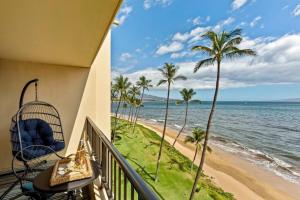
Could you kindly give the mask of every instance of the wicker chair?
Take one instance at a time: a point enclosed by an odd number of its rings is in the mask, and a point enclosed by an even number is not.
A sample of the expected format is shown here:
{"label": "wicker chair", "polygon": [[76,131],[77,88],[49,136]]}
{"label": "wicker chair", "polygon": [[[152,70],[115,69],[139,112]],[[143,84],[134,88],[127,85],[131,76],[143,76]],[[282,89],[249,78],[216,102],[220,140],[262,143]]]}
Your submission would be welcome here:
{"label": "wicker chair", "polygon": [[[24,87],[20,99],[19,110],[12,118],[11,128],[10,128],[12,148],[12,153],[14,157],[12,161],[12,169],[21,186],[22,194],[35,199],[43,199],[52,194],[41,194],[33,190],[32,181],[37,174],[48,166],[47,163],[51,155],[55,155],[59,159],[63,157],[57,154],[57,152],[63,150],[65,146],[63,131],[60,117],[56,108],[49,103],[38,101],[37,94],[37,85],[38,79],[30,80]],[[27,88],[31,83],[35,83],[35,92],[36,90],[35,100],[23,105],[23,98]]]}

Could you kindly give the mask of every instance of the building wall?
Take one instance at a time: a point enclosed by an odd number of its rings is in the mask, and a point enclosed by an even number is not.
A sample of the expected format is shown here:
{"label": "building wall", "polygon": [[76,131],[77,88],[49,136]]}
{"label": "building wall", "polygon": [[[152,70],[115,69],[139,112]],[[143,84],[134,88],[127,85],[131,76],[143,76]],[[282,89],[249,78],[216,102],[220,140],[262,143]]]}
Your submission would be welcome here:
{"label": "building wall", "polygon": [[[10,170],[12,156],[11,152],[10,135],[9,130],[12,116],[17,112],[21,91],[25,83],[30,80],[35,78],[39,79],[38,95],[40,100],[45,101],[55,106],[58,110],[61,116],[67,147],[63,153],[69,154],[76,150],[83,128],[86,115],[91,117],[105,134],[110,138],[110,45],[110,34],[108,34],[94,62],[90,68],[86,68],[25,62],[10,60],[0,60],[0,92],[1,90],[0,100],[0,171]],[[26,102],[34,99],[34,86],[29,88],[24,100]]]}

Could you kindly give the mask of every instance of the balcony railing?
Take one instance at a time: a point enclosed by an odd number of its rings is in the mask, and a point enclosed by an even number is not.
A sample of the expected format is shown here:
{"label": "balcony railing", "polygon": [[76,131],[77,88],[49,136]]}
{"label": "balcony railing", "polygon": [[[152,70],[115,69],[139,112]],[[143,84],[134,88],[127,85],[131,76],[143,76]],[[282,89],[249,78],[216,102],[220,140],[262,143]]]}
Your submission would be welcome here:
{"label": "balcony railing", "polygon": [[157,200],[158,198],[155,193],[151,190],[145,182],[129,164],[116,148],[93,122],[89,117],[86,121],[85,131],[87,138],[86,138],[93,152],[92,152],[96,160],[100,163],[101,169],[101,184],[105,189],[107,194],[110,199],[128,199],[135,200],[133,199],[144,200]]}

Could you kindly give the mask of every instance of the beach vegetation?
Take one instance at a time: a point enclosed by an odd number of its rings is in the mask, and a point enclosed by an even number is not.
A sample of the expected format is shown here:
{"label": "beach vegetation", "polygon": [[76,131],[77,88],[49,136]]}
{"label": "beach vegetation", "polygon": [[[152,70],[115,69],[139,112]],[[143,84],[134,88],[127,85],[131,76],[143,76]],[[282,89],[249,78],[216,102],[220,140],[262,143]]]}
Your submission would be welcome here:
{"label": "beach vegetation", "polygon": [[[143,179],[152,189],[156,193],[160,199],[166,199],[179,200],[188,199],[190,190],[192,186],[196,172],[196,165],[190,172],[190,167],[192,163],[190,159],[186,157],[166,141],[163,141],[164,145],[160,168],[160,172],[158,181],[154,180],[155,171],[156,167],[157,155],[160,146],[161,138],[155,131],[137,123],[135,137],[131,137],[132,134],[130,129],[126,128],[129,123],[128,121],[122,119],[118,119],[118,138],[114,144],[129,163],[139,174]],[[224,191],[215,185],[213,179],[201,173],[201,179],[197,185],[197,191],[195,195],[195,199],[204,200],[233,200],[234,196],[230,193]],[[114,126],[115,119],[112,117],[112,126]]]}
{"label": "beach vegetation", "polygon": [[195,146],[195,152],[191,165],[191,171],[194,164],[194,162],[198,153],[198,150],[201,150],[202,147],[201,142],[204,140],[205,136],[205,130],[204,132],[201,128],[197,127],[192,130],[192,135],[190,136],[191,135],[186,136],[185,141],[185,143],[193,143]]}

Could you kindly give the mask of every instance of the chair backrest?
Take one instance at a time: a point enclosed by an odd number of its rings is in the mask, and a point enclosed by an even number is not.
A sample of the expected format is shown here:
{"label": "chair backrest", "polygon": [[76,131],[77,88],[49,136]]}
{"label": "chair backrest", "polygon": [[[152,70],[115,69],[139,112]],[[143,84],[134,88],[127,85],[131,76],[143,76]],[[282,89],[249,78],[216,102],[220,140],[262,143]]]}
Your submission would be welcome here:
{"label": "chair backrest", "polygon": [[[64,148],[64,140],[63,131],[59,114],[55,107],[45,102],[37,101],[33,101],[23,105],[12,119],[12,122],[10,130],[11,134],[12,149],[13,155],[14,155],[21,150],[21,156],[20,160],[24,158],[24,153],[22,150],[26,147],[32,145],[45,145],[50,147],[58,151]],[[37,158],[38,157],[48,153],[41,151],[36,154]],[[30,154],[32,155],[32,151]]]}

